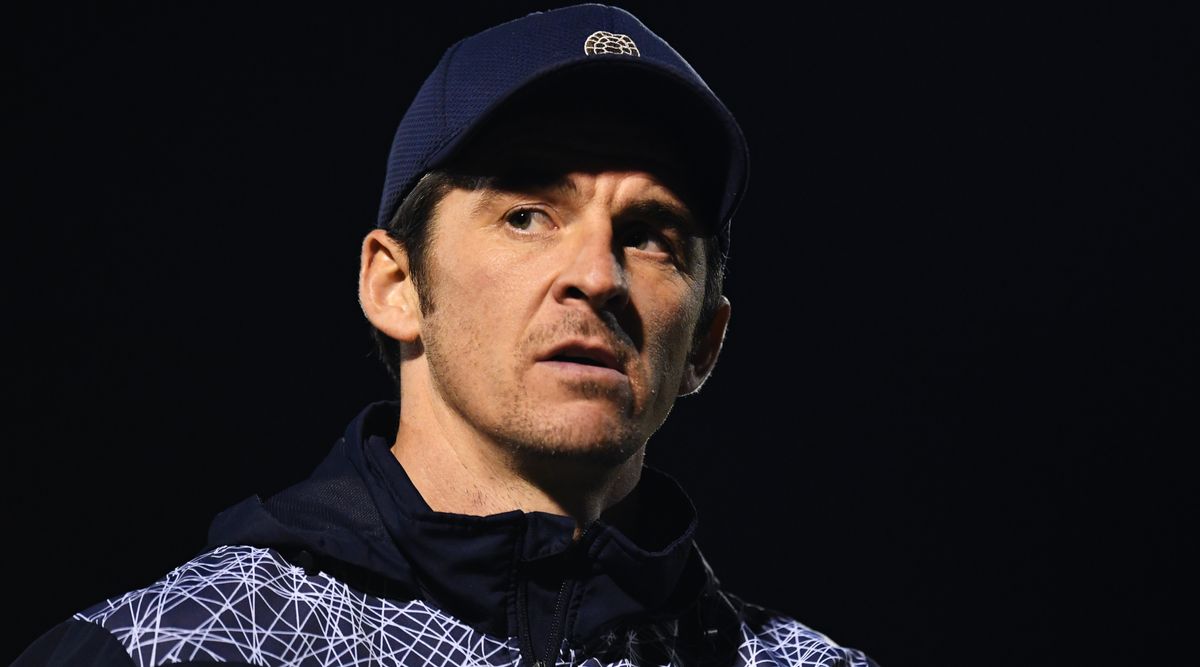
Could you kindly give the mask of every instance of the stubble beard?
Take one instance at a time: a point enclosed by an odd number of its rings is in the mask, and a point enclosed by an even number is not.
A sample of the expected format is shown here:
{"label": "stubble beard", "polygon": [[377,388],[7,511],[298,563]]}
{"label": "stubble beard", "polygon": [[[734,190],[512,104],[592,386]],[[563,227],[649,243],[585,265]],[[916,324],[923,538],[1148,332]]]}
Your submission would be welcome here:
{"label": "stubble beard", "polygon": [[[471,368],[463,364],[454,347],[443,343],[457,336],[464,349],[486,349],[487,343],[479,332],[444,322],[445,310],[439,309],[438,315],[425,318],[422,341],[432,382],[441,398],[476,430],[502,447],[515,462],[537,465],[550,462],[580,467],[609,469],[622,465],[644,446],[649,434],[642,433],[634,409],[634,397],[631,389],[607,383],[585,380],[572,380],[566,390],[584,400],[611,403],[615,408],[599,423],[583,424],[561,411],[536,404],[540,399],[538,392],[530,392],[520,372],[537,351],[554,342],[571,336],[600,337],[615,349],[633,349],[627,338],[584,316],[566,318],[552,326],[539,329],[519,346],[511,359],[511,367]],[[513,377],[518,380],[510,395],[495,403],[488,397],[472,397],[465,385],[500,388],[511,386]],[[496,406],[493,415],[475,405],[475,401]]]}

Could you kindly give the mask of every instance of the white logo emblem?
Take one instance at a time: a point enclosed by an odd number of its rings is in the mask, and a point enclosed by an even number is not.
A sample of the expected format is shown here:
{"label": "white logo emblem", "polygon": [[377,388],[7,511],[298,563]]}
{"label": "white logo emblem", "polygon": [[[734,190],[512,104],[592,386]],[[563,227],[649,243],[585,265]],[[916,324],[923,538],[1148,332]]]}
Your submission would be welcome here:
{"label": "white logo emblem", "polygon": [[634,41],[628,35],[612,33],[604,31],[596,31],[585,40],[584,49],[586,55],[611,54],[620,54],[640,57],[640,53]]}

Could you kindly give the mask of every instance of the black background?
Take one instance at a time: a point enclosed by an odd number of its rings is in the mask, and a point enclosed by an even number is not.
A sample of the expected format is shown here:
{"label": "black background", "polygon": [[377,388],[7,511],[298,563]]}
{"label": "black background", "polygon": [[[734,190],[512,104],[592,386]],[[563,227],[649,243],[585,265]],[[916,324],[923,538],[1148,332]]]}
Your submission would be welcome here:
{"label": "black background", "polygon": [[[678,476],[700,507],[702,548],[729,589],[786,612],[886,665],[1184,664],[1195,660],[1196,471],[1196,290],[1196,24],[1179,15],[1110,9],[926,8],[830,3],[788,8],[624,3],[686,56],[740,119],[752,148],[751,190],[735,221],[727,291],[735,310],[721,363],[702,395],[683,400],[650,446],[649,461]],[[365,402],[389,397],[391,385],[375,359],[355,294],[359,241],[373,223],[391,134],[414,92],[447,46],[466,35],[547,4],[439,3],[361,7],[147,5],[9,7],[4,103],[9,126],[5,235],[5,578],[10,588],[3,657],[10,659],[49,626],[106,597],[148,584],[198,551],[215,512],[255,492],[269,493],[304,477]]]}

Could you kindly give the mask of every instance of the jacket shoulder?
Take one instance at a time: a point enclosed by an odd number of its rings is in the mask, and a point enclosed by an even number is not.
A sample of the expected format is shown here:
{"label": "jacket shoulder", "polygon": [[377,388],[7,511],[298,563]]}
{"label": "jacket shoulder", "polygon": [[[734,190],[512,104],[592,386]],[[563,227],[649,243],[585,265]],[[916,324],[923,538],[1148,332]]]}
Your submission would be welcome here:
{"label": "jacket shoulder", "polygon": [[178,567],[152,585],[109,599],[75,615],[73,620],[92,625],[111,635],[133,662],[109,663],[145,667],[170,663],[201,664],[217,662],[261,665],[334,664],[371,664],[381,658],[410,654],[415,646],[440,646],[449,664],[466,661],[470,654],[507,656],[513,649],[504,642],[479,635],[456,619],[422,601],[383,598],[359,591],[317,567],[295,565],[274,549],[241,545],[222,545]]}
{"label": "jacket shoulder", "polygon": [[280,592],[286,589],[289,576],[299,569],[271,550],[251,547],[220,547],[201,555],[174,569],[150,586],[111,598],[80,612],[47,632],[25,650],[15,664],[24,667],[39,665],[80,665],[134,667],[166,663],[183,664],[250,664],[253,656],[213,649],[209,643],[220,643],[229,623],[235,623],[245,605],[253,606],[261,588],[277,586]]}
{"label": "jacket shoulder", "polygon": [[767,664],[793,665],[807,667],[878,667],[876,663],[860,650],[840,646],[828,637],[789,616],[742,600],[734,595],[722,594],[736,610],[741,621],[741,644],[738,649],[741,661],[748,665]]}

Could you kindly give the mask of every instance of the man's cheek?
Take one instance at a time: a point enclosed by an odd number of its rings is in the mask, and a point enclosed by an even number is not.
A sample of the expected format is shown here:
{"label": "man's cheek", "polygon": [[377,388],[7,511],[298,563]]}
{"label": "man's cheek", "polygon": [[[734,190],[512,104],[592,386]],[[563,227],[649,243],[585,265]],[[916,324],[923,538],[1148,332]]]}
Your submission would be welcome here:
{"label": "man's cheek", "polygon": [[501,285],[495,273],[486,263],[474,264],[463,262],[450,262],[445,268],[443,279],[446,295],[445,301],[455,303],[460,313],[479,313],[495,300],[494,293]]}
{"label": "man's cheek", "polygon": [[655,295],[655,302],[666,306],[650,309],[645,315],[647,333],[652,335],[660,344],[671,349],[678,349],[684,340],[690,341],[690,332],[698,316],[700,307],[691,294],[682,295],[673,290],[663,290]]}
{"label": "man's cheek", "polygon": [[531,295],[531,278],[526,267],[514,266],[510,263],[493,262],[483,264],[466,276],[464,281],[465,299],[473,304],[477,311],[497,320],[492,320],[493,324],[500,324],[500,318],[512,319],[516,313],[523,312]]}

